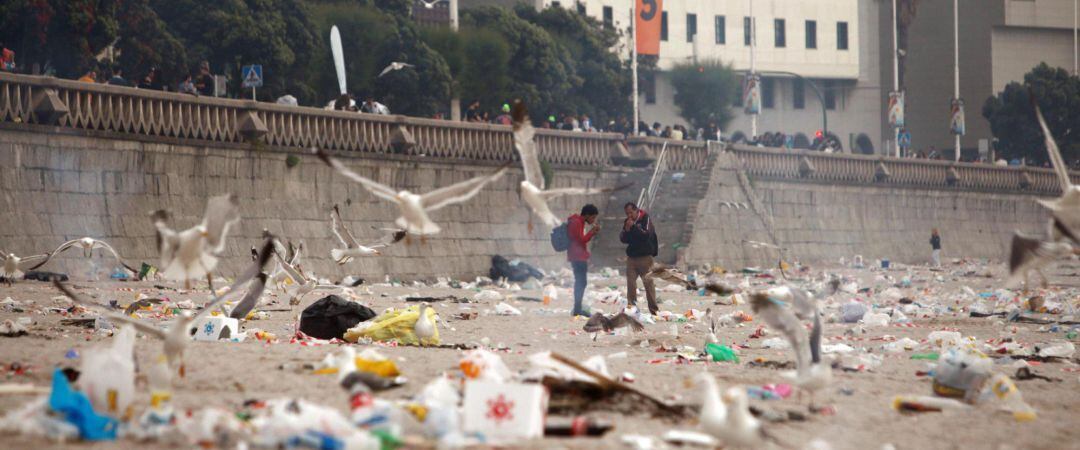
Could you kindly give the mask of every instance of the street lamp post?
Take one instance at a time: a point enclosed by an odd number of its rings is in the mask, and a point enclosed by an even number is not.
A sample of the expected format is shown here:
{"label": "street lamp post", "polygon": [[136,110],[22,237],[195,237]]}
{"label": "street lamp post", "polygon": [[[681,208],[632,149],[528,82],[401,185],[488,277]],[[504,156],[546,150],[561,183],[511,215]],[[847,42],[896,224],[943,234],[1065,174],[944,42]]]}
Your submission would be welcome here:
{"label": "street lamp post", "polygon": [[[749,79],[753,81],[755,74],[755,63],[754,54],[756,43],[756,20],[753,13],[753,0],[748,0],[749,6],[750,28],[750,70]],[[760,111],[751,115],[751,139],[756,140],[756,136],[758,135],[757,126],[757,117]],[[760,85],[755,85],[754,89],[762,89]]]}
{"label": "street lamp post", "polygon": [[817,85],[812,81],[796,73],[787,71],[768,71],[761,74],[779,74],[792,76],[803,81],[805,85],[809,85],[816,95],[821,106],[822,116],[822,127],[823,135],[827,138],[829,132],[828,127],[827,110],[825,100],[823,93]]}
{"label": "street lamp post", "polygon": [[[892,41],[893,71],[893,92],[899,92],[898,69],[897,16],[897,0],[891,0],[892,12],[892,25],[893,37]],[[895,156],[900,158],[900,147],[899,142],[900,128],[894,126],[894,146]]]}
{"label": "street lamp post", "polygon": [[[959,75],[959,67],[958,26],[958,0],[953,0],[954,30],[954,98],[958,102],[960,98]],[[959,161],[961,152],[961,135],[954,131],[954,145],[955,157],[954,161]]]}

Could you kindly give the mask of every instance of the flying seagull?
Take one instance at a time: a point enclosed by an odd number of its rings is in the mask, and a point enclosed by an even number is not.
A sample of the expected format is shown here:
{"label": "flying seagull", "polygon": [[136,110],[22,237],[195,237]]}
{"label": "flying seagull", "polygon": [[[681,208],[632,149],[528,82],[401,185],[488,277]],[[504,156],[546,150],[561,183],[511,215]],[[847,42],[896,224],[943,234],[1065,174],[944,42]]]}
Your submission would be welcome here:
{"label": "flying seagull", "polygon": [[[1050,210],[1052,215],[1048,228],[1050,238],[1056,242],[1066,237],[1063,233],[1064,229],[1076,229],[1080,224],[1080,186],[1073,185],[1068,173],[1068,168],[1061,155],[1060,150],[1047,125],[1040,109],[1035,105],[1034,107],[1039,124],[1044,134],[1047,149],[1052,165],[1061,185],[1062,194],[1059,198],[1052,200],[1035,199],[1037,202]],[[1057,221],[1063,222],[1063,228],[1055,225]]]}
{"label": "flying seagull", "polygon": [[340,216],[339,206],[335,204],[331,210],[332,230],[335,235],[345,248],[343,249],[336,248],[331,250],[332,259],[340,265],[344,264],[350,261],[355,257],[374,255],[381,255],[379,249],[400,241],[406,237],[407,232],[403,230],[395,230],[374,244],[364,245],[359,244]]}
{"label": "flying seagull", "polygon": [[[1044,289],[1048,284],[1048,279],[1041,269],[1057,260],[1070,256],[1074,253],[1074,246],[1064,241],[1043,240],[1014,231],[1010,249],[1009,262],[1010,277],[1007,281],[1007,286],[1014,286],[1022,277],[1025,292],[1030,286],[1029,272],[1034,271],[1041,277]],[[1062,225],[1055,221],[1056,226]]]}
{"label": "flying seagull", "polygon": [[709,292],[722,296],[726,296],[734,293],[735,288],[725,283],[717,277],[709,277],[706,281],[704,285],[699,285],[695,280],[691,280],[683,273],[674,267],[656,263],[651,269],[649,275],[672,283],[681,285],[688,290],[695,290],[702,288]]}
{"label": "flying seagull", "polygon": [[23,273],[21,269],[24,265],[28,265],[40,259],[48,258],[49,254],[41,254],[24,257],[20,257],[12,253],[6,253],[0,250],[0,256],[3,260],[3,275],[6,282],[10,285],[14,285],[14,280],[23,276]]}
{"label": "flying seagull", "polygon": [[442,229],[429,218],[428,213],[452,204],[464,202],[472,198],[485,186],[501,177],[505,172],[508,164],[501,167],[491,175],[478,176],[471,179],[422,194],[415,194],[406,190],[396,192],[391,188],[355,173],[343,164],[320,149],[315,149],[314,153],[322,160],[342,175],[358,183],[378,198],[397,204],[402,215],[396,219],[395,224],[408,233],[423,236],[437,234]]}
{"label": "flying seagull", "polygon": [[603,332],[610,332],[620,328],[629,327],[635,332],[640,332],[645,330],[644,326],[640,322],[624,312],[619,313],[608,317],[601,312],[594,312],[583,327],[584,331],[589,333],[593,333],[593,340],[596,340],[596,333]]}
{"label": "flying seagull", "polygon": [[[831,366],[821,360],[821,344],[822,326],[820,316],[820,311],[814,303],[802,305],[778,299],[767,291],[750,294],[751,309],[762,318],[769,327],[783,334],[795,354],[796,364],[796,371],[781,374],[793,383],[811,393],[811,408],[814,393],[827,387],[831,380]],[[808,311],[814,322],[809,340],[798,316],[804,316]]]}
{"label": "flying seagull", "polygon": [[[537,145],[534,139],[536,131],[530,122],[526,106],[523,101],[516,101],[511,111],[513,130],[514,146],[520,157],[525,178],[520,184],[520,191],[522,199],[532,212],[547,226],[553,228],[558,227],[561,221],[551,210],[547,202],[552,199],[566,195],[592,195],[611,192],[627,188],[629,184],[612,188],[570,188],[546,189],[544,178],[539,159]],[[529,227],[532,231],[532,217],[530,214]]]}
{"label": "flying seagull", "polygon": [[139,271],[126,264],[113,247],[104,241],[87,237],[79,239],[70,240],[62,244],[52,252],[48,254],[48,258],[28,270],[34,270],[48,263],[54,257],[73,247],[77,246],[83,249],[84,256],[88,258],[91,256],[93,250],[99,248],[104,249],[111,253],[124,268],[136,274]]}
{"label": "flying seagull", "polygon": [[157,238],[161,256],[162,275],[168,279],[185,281],[185,287],[190,287],[190,281],[206,276],[215,268],[218,261],[216,256],[224,250],[226,235],[230,227],[239,221],[238,206],[235,195],[230,194],[209,198],[203,220],[200,224],[179,232],[172,230],[167,224],[170,215],[164,210],[155,211],[152,216],[157,232]]}
{"label": "flying seagull", "polygon": [[[75,303],[96,309],[107,319],[133,324],[139,332],[163,341],[163,353],[171,370],[176,371],[182,377],[186,373],[183,358],[185,349],[191,341],[191,325],[204,315],[216,310],[234,294],[241,292],[242,286],[260,275],[272,251],[272,244],[268,239],[260,249],[259,258],[234,281],[226,295],[221,296],[211,293],[212,299],[199,312],[187,317],[180,317],[174,320],[167,330],[163,330],[144,321],[106,309],[103,305],[91,301],[82,297],[65,284],[55,280],[54,285]],[[244,300],[252,297],[257,299],[261,295],[265,284],[257,281],[250,286]]]}
{"label": "flying seagull", "polygon": [[400,70],[409,67],[415,67],[414,65],[402,62],[391,62],[388,66],[383,69],[377,77],[378,78],[383,76],[392,71]]}
{"label": "flying seagull", "polygon": [[299,268],[286,261],[279,253],[275,252],[274,255],[278,263],[286,275],[293,280],[293,283],[286,285],[285,292],[290,296],[289,305],[295,305],[299,304],[303,297],[308,294],[317,290],[339,290],[343,287],[331,284],[322,284],[302,273]]}

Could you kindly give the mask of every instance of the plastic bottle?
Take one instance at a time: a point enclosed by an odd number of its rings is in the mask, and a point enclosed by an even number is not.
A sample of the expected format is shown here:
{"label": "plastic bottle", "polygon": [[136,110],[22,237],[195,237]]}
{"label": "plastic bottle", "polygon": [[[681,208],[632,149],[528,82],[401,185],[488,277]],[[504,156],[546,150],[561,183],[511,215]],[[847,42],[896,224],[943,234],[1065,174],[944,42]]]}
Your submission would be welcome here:
{"label": "plastic bottle", "polygon": [[548,419],[545,425],[544,436],[601,436],[614,428],[613,423],[598,421],[586,417],[578,416],[568,421]]}
{"label": "plastic bottle", "polygon": [[990,383],[990,389],[996,398],[1002,402],[1001,408],[1012,413],[1015,420],[1022,422],[1030,421],[1037,418],[1035,410],[1024,401],[1021,393],[1011,379],[1007,376],[1000,374],[995,374]]}
{"label": "plastic bottle", "polygon": [[553,285],[549,285],[544,288],[543,293],[543,305],[550,305],[554,301],[558,301],[558,290]]}

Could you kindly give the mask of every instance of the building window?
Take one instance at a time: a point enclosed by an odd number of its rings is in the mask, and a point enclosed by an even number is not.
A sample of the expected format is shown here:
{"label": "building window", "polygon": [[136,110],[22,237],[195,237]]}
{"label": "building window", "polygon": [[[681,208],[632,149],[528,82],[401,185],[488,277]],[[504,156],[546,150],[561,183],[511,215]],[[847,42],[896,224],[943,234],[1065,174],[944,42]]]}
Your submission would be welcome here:
{"label": "building window", "polygon": [[661,19],[661,35],[660,37],[661,41],[668,41],[668,15],[667,11],[663,11]]}
{"label": "building window", "polygon": [[849,50],[848,41],[848,22],[837,22],[837,50]]}
{"label": "building window", "polygon": [[743,107],[743,100],[744,88],[746,80],[745,74],[737,77],[738,84],[739,88],[737,95],[735,95],[732,102],[733,106],[738,107]]}
{"label": "building window", "polygon": [[810,20],[805,21],[805,34],[806,36],[805,41],[807,49],[817,49],[817,34],[816,21]]}
{"label": "building window", "polygon": [[613,11],[612,7],[608,6],[603,6],[603,23],[605,27],[609,29],[613,27]]}
{"label": "building window", "polygon": [[551,7],[556,8],[562,7],[560,1],[552,1],[551,5]]}
{"label": "building window", "polygon": [[800,78],[794,78],[793,81],[793,105],[795,109],[805,109],[805,89],[804,80]]}
{"label": "building window", "polygon": [[697,21],[696,14],[690,14],[688,13],[686,17],[686,24],[687,42],[694,43],[694,38],[697,33]]}
{"label": "building window", "polygon": [[576,9],[578,13],[582,15],[586,15],[586,5],[580,1],[578,1],[576,5]]}
{"label": "building window", "polygon": [[752,34],[752,19],[749,17],[744,17],[743,25],[744,33],[744,46],[751,46]]}
{"label": "building window", "polygon": [[726,44],[726,21],[725,16],[720,15],[715,17],[715,44]]}
{"label": "building window", "polygon": [[761,91],[762,107],[771,109],[774,108],[775,86],[774,79],[770,78],[761,78]]}
{"label": "building window", "polygon": [[775,39],[775,48],[783,48],[786,46],[785,19],[774,19]]}
{"label": "building window", "polygon": [[836,97],[834,81],[832,80],[824,80],[823,85],[825,105],[826,109],[831,110],[836,110]]}

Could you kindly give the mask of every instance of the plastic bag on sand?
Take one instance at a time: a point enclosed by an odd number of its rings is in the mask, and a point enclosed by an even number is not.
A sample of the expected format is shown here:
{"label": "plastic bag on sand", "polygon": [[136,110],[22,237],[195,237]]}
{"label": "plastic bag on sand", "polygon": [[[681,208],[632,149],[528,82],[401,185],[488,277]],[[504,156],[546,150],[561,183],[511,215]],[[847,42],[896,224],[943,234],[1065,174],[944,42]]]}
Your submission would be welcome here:
{"label": "plastic bag on sand", "polygon": [[133,357],[135,330],[131,325],[124,325],[114,337],[111,344],[90,349],[85,352],[80,367],[81,375],[78,380],[79,391],[85,392],[96,412],[120,419],[129,413],[128,409],[134,399],[135,392],[135,363]]}
{"label": "plastic bag on sand", "polygon": [[423,389],[417,399],[419,404],[426,408],[421,420],[423,424],[425,434],[440,441],[440,448],[454,448],[459,446],[454,442],[461,442],[464,438],[461,432],[461,418],[458,406],[461,401],[461,395],[447,376],[439,376],[427,384]]}
{"label": "plastic bag on sand", "polygon": [[181,414],[177,416],[177,428],[188,440],[191,445],[207,448],[213,447],[223,443],[235,442],[239,439],[241,424],[234,413],[219,407],[207,407],[191,415]]}
{"label": "plastic bag on sand", "polygon": [[896,353],[913,350],[920,344],[916,341],[906,337],[884,345],[883,350],[890,353]]}
{"label": "plastic bag on sand", "polygon": [[475,296],[475,300],[480,301],[499,301],[503,299],[503,296],[499,292],[492,290],[482,290]]}
{"label": "plastic bag on sand", "polygon": [[[392,309],[369,321],[361,323],[345,332],[344,339],[349,342],[356,342],[361,338],[367,338],[377,341],[395,341],[404,345],[421,345],[414,331],[415,324],[419,317],[419,306],[411,306],[400,310]],[[435,311],[431,308],[427,308],[426,314],[429,320],[436,324],[433,336],[422,343],[424,345],[440,345],[440,340]]]}
{"label": "plastic bag on sand", "polygon": [[473,350],[467,351],[459,362],[459,366],[466,377],[470,379],[487,381],[502,382],[508,381],[511,377],[512,373],[499,356],[483,348],[479,348]]}
{"label": "plastic bag on sand", "polygon": [[501,302],[495,306],[495,313],[498,315],[521,315],[522,313],[520,310],[504,302]]}
{"label": "plastic bag on sand", "polygon": [[79,432],[79,436],[86,440],[115,440],[118,424],[116,420],[96,413],[86,395],[72,389],[65,375],[60,369],[56,369],[53,374],[52,390],[49,399],[49,406],[51,410],[63,416],[64,420],[77,428]]}
{"label": "plastic bag on sand", "polygon": [[863,325],[870,327],[887,326],[890,319],[888,315],[883,313],[873,313],[863,317],[862,321],[861,321]]}
{"label": "plastic bag on sand", "polygon": [[1075,345],[1068,341],[1059,341],[1039,347],[1038,355],[1044,357],[1049,357],[1070,358],[1075,351]]}
{"label": "plastic bag on sand", "polygon": [[882,299],[890,303],[894,303],[900,300],[904,296],[902,292],[898,289],[894,287],[890,287],[879,294]]}
{"label": "plastic bag on sand", "polygon": [[867,307],[861,303],[853,301],[841,305],[841,313],[843,322],[848,323],[855,323],[861,320],[867,311]]}
{"label": "plastic bag on sand", "polygon": [[771,349],[785,349],[790,348],[790,344],[785,339],[777,337],[766,339],[762,342],[762,348]]}
{"label": "plastic bag on sand", "polygon": [[253,427],[252,442],[256,447],[279,448],[293,448],[298,443],[319,443],[314,448],[360,450],[379,449],[381,444],[379,439],[365,430],[358,428],[335,409],[315,404],[299,399],[275,399],[267,402],[266,407],[258,411],[249,423]]}
{"label": "plastic bag on sand", "polygon": [[947,348],[960,346],[962,342],[962,337],[959,332],[951,331],[932,331],[927,337],[928,342],[933,345],[943,348]]}

